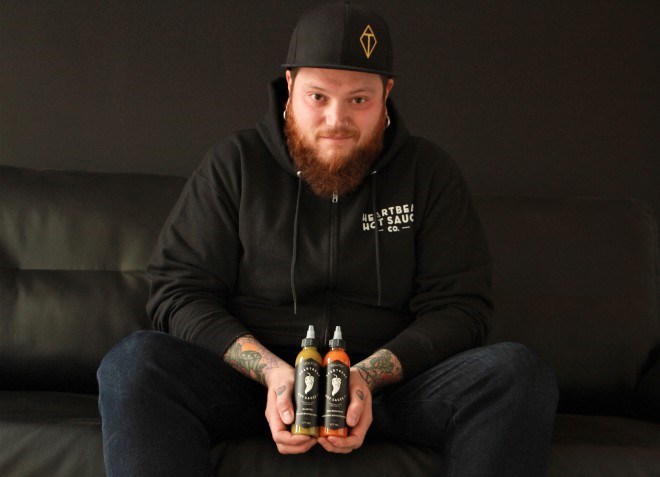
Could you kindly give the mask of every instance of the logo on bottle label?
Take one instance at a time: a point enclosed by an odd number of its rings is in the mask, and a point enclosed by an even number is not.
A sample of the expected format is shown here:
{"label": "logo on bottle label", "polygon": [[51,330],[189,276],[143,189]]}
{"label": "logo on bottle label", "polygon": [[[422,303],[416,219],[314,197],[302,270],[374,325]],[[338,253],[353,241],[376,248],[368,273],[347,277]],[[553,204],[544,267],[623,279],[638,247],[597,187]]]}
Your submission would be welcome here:
{"label": "logo on bottle label", "polygon": [[329,429],[338,429],[346,427],[346,413],[348,402],[349,367],[342,362],[338,361],[333,361],[327,365],[326,370],[325,403],[323,417],[323,426]]}
{"label": "logo on bottle label", "polygon": [[318,362],[312,359],[304,359],[299,362],[295,369],[295,382],[294,386],[295,390],[294,398],[295,402],[295,425],[305,428],[310,428],[317,427],[318,413],[318,402],[320,387],[320,367]]}

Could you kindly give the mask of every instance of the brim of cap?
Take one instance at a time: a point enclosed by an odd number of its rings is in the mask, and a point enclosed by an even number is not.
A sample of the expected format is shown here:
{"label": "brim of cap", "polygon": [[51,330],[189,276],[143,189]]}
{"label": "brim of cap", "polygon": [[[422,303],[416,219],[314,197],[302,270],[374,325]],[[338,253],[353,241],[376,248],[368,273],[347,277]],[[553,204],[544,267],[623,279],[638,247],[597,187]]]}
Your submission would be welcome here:
{"label": "brim of cap", "polygon": [[332,69],[353,71],[369,73],[388,76],[394,78],[397,76],[395,73],[389,71],[379,70],[341,65],[315,64],[303,63],[305,64],[290,63],[286,63],[281,65],[284,69],[299,68],[304,67],[309,68]]}

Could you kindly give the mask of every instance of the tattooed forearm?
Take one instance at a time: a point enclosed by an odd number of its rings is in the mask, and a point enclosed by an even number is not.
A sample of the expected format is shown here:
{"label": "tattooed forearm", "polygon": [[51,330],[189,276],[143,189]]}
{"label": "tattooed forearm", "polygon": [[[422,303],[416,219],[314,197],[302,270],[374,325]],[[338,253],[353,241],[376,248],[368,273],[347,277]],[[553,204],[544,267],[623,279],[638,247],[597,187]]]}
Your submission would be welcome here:
{"label": "tattooed forearm", "polygon": [[397,357],[388,350],[382,349],[377,351],[367,359],[355,365],[359,373],[373,392],[386,385],[400,381],[403,377],[403,371],[400,363]]}
{"label": "tattooed forearm", "polygon": [[273,354],[251,335],[246,335],[237,339],[228,349],[223,358],[226,362],[239,372],[266,386],[266,378],[269,371],[280,366],[280,359]]}

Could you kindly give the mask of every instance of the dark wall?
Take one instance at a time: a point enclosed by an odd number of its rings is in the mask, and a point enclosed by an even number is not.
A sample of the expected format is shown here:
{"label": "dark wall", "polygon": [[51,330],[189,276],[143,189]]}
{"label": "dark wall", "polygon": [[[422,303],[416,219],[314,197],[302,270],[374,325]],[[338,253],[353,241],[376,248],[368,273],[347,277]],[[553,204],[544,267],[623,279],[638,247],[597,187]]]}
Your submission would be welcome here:
{"label": "dark wall", "polygon": [[[657,1],[600,0],[570,1],[511,0],[507,1],[364,1],[354,2],[378,8],[390,24],[395,45],[395,62],[399,76],[393,95],[412,130],[441,144],[455,157],[475,192],[640,197],[660,211],[660,168],[658,161],[659,10]],[[3,0],[0,4],[0,164],[47,168],[190,174],[207,148],[221,135],[252,125],[266,109],[266,83],[280,72],[291,31],[299,14],[315,1],[201,1]]]}

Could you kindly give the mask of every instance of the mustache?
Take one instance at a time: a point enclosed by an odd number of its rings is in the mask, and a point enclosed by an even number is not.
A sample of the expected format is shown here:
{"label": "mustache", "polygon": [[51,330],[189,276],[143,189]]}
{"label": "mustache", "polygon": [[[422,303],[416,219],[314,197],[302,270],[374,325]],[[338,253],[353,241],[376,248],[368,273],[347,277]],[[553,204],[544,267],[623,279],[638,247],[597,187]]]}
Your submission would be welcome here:
{"label": "mustache", "polygon": [[315,137],[317,138],[322,137],[327,138],[350,137],[357,135],[357,131],[351,128],[342,127],[340,128],[325,128],[320,130],[316,132]]}

